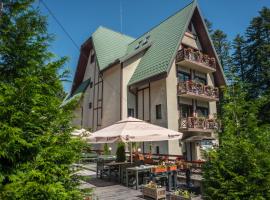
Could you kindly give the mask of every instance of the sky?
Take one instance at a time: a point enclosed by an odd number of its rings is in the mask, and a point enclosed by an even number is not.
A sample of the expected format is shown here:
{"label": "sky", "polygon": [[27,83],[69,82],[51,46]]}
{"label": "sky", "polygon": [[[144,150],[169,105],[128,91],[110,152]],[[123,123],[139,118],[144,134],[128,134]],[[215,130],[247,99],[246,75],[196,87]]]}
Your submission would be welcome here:
{"label": "sky", "polygon": [[[94,31],[101,25],[109,28],[113,30],[118,31],[136,38],[146,32],[154,26],[191,2],[191,0],[75,0],[42,0],[50,10],[50,13],[39,0],[35,3],[39,6],[42,14],[48,16],[48,29],[49,33],[54,34],[55,38],[50,48],[53,53],[60,57],[67,56],[69,59],[65,66],[70,72],[70,82],[64,82],[64,90],[69,93],[77,64],[79,55],[79,48],[82,43],[89,38]],[[258,11],[264,6],[270,7],[270,0],[198,0],[198,3],[204,17],[213,23],[213,29],[221,29],[228,35],[228,39],[231,40],[239,33],[243,35],[252,18],[258,15]],[[58,21],[65,30],[64,32],[55,20],[52,15],[56,17]]]}

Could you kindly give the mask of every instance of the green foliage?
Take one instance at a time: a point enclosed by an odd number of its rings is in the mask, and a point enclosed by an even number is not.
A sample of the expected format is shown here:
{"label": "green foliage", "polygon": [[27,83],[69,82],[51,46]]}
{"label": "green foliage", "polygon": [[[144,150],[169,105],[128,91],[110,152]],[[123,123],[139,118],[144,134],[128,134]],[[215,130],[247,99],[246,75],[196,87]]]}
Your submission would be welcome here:
{"label": "green foliage", "polygon": [[125,143],[121,142],[119,142],[117,147],[116,156],[116,161],[118,162],[122,162],[126,161],[125,150]]}
{"label": "green foliage", "polygon": [[265,98],[261,97],[260,99],[248,101],[246,100],[247,93],[245,90],[246,87],[240,82],[234,82],[234,85],[228,86],[224,93],[224,99],[225,103],[223,107],[222,123],[224,127],[224,130],[220,136],[221,141],[221,145],[218,150],[210,152],[208,156],[209,160],[204,167],[204,180],[203,182],[206,199],[212,199],[217,200],[222,199],[233,200],[237,199],[241,200],[250,199],[270,199],[270,157],[269,153],[270,149],[270,127],[266,124],[262,125],[258,119],[257,116],[259,112],[260,105],[264,103]]}
{"label": "green foliage", "polygon": [[262,200],[270,199],[270,111],[270,81],[270,56],[270,9],[263,8],[258,17],[253,18],[244,36],[237,35],[233,42],[232,65],[226,73],[228,79],[230,79],[229,84],[223,93],[221,122],[222,120],[223,129],[219,136],[220,138],[220,148],[214,151],[210,152],[207,156],[209,160],[204,167],[204,180],[203,182],[205,195],[205,199],[222,200],[238,200],[254,199]]}
{"label": "green foliage", "polygon": [[110,155],[110,152],[109,147],[107,143],[105,143],[103,149],[104,155]]}
{"label": "green foliage", "polygon": [[79,155],[81,151],[82,142],[77,139],[70,138],[71,126],[71,110],[74,106],[72,103],[63,108],[59,108],[65,95],[60,78],[63,77],[58,74],[65,62],[67,58],[62,58],[58,60],[53,57],[53,54],[48,51],[49,43],[52,38],[47,32],[47,25],[46,18],[40,16],[39,11],[32,6],[33,0],[16,0],[9,4],[4,4],[4,8],[0,20],[0,132],[0,199],[25,199],[29,200],[34,199],[47,199],[52,200],[61,199],[81,199],[81,194],[76,188],[78,183],[71,178],[70,164],[79,159]]}

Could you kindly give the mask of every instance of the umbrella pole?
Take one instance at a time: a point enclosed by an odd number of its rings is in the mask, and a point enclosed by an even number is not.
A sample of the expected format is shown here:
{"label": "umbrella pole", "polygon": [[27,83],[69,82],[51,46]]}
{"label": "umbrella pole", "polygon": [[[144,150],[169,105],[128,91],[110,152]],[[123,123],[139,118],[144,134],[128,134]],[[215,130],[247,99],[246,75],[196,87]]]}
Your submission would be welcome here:
{"label": "umbrella pole", "polygon": [[132,142],[130,142],[130,153],[131,159],[131,163],[133,163],[133,159],[132,150]]}

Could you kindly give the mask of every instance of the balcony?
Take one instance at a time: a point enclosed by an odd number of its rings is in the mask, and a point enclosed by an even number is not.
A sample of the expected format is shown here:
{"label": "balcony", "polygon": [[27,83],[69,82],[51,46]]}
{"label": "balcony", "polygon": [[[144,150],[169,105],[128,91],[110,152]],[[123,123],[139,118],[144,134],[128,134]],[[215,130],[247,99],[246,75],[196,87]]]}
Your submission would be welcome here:
{"label": "balcony", "polygon": [[182,82],[178,83],[177,89],[178,93],[179,96],[192,98],[195,99],[206,101],[218,101],[219,99],[219,89],[216,87],[211,86],[202,84],[201,83],[197,83],[193,81],[185,81],[187,82]]}
{"label": "balcony", "polygon": [[216,71],[216,60],[214,57],[210,57],[206,54],[204,54],[201,52],[197,50],[190,48],[184,48],[180,50],[179,50],[176,56],[176,64],[181,64],[182,66],[197,70],[206,73],[211,73]]}
{"label": "balcony", "polygon": [[212,132],[218,129],[219,128],[219,124],[216,119],[211,119],[203,117],[186,117],[188,118],[183,118],[179,119],[179,128],[181,131],[194,132]]}

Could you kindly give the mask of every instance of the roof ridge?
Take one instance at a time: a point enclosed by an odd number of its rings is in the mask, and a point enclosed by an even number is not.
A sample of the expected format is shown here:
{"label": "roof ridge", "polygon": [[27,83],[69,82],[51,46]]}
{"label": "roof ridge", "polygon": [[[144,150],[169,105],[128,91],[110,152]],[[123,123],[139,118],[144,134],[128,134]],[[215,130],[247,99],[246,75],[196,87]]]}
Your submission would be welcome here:
{"label": "roof ridge", "polygon": [[133,37],[122,33],[118,31],[116,31],[110,28],[100,25],[92,35],[99,29],[102,28],[113,32],[118,34],[119,35],[123,36],[128,37],[131,39],[135,40],[136,38]]}
{"label": "roof ridge", "polygon": [[151,28],[146,32],[142,34],[133,41],[128,44],[129,45],[130,45],[135,42],[143,36],[146,35],[151,31],[159,26],[163,23],[165,22],[177,14],[183,10],[187,7],[191,5],[191,4],[195,4],[196,3],[197,5],[197,0],[192,0],[192,2],[191,2],[182,8],[181,8],[176,11],[171,15],[166,18],[156,25]]}

